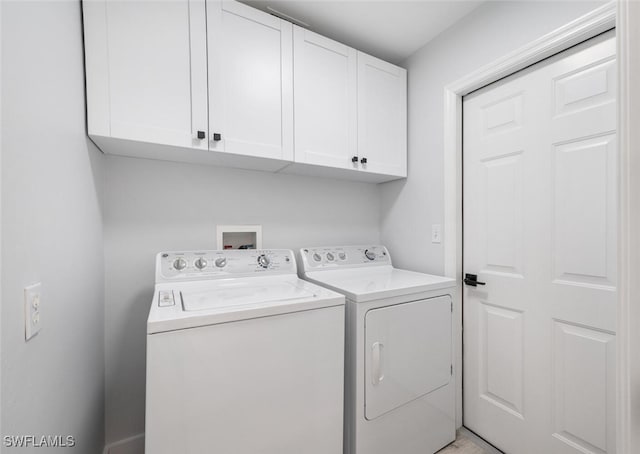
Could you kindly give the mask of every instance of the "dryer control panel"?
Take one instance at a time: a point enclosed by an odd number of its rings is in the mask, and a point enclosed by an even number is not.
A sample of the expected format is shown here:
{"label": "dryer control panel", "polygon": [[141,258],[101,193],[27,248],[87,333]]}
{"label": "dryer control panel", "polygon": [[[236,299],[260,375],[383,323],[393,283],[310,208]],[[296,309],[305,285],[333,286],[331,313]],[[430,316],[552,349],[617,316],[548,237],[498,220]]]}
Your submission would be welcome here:
{"label": "dryer control panel", "polygon": [[156,264],[156,282],[179,281],[198,280],[235,277],[252,276],[259,274],[296,274],[296,262],[292,250],[274,249],[266,249],[254,250],[248,249],[246,250],[214,250],[171,252],[162,252],[157,255]]}
{"label": "dryer control panel", "polygon": [[352,246],[304,248],[300,250],[303,266],[306,271],[317,269],[357,267],[368,266],[391,265],[391,259],[386,247],[378,245],[370,246]]}

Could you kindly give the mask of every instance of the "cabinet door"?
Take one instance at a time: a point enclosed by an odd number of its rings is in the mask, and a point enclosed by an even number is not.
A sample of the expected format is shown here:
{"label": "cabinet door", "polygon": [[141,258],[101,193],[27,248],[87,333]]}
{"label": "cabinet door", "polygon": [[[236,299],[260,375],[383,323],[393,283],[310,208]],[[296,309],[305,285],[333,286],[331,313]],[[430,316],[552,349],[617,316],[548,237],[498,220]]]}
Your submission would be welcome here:
{"label": "cabinet door", "polygon": [[197,131],[207,132],[206,79],[206,21],[204,0],[174,0],[141,2],[85,1],[84,6],[89,134],[182,147],[208,149],[207,141],[198,139]]}
{"label": "cabinet door", "polygon": [[406,70],[358,51],[358,148],[360,160],[367,159],[362,169],[376,173],[407,177],[407,111]]}
{"label": "cabinet door", "polygon": [[294,25],[294,73],[295,131],[295,162],[350,169],[357,168],[357,163],[352,163],[352,158],[357,155],[357,88],[357,52],[353,49]]}
{"label": "cabinet door", "polygon": [[207,1],[210,138],[210,149],[235,154],[289,160],[293,160],[292,25],[273,16],[236,2]]}

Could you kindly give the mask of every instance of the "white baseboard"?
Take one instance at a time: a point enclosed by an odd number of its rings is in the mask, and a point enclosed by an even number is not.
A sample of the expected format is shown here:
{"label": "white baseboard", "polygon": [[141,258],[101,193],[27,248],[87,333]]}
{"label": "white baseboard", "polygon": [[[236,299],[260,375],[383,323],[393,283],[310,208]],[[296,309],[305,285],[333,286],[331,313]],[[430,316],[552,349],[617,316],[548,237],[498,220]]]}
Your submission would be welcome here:
{"label": "white baseboard", "polygon": [[103,454],[144,454],[144,433],[142,433],[106,445],[104,449]]}

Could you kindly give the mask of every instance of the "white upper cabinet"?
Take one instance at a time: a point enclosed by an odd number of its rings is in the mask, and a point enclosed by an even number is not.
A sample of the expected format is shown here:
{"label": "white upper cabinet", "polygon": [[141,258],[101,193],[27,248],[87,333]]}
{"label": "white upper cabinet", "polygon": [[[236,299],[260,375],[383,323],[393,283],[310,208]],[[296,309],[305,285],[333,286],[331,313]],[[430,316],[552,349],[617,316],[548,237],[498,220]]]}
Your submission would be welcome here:
{"label": "white upper cabinet", "polygon": [[363,169],[369,172],[394,176],[407,177],[407,103],[406,70],[358,51],[358,155]]}
{"label": "white upper cabinet", "polygon": [[209,131],[210,149],[233,154],[293,161],[293,96],[292,25],[275,17],[240,3],[225,1],[207,1],[209,100]]}
{"label": "white upper cabinet", "polygon": [[232,0],[83,0],[87,96],[88,134],[104,152],[138,157],[220,165],[270,171],[281,171],[374,182],[406,177],[406,71],[271,15]]}
{"label": "white upper cabinet", "polygon": [[[288,171],[330,176],[334,175],[366,181],[386,181],[396,178],[406,177],[407,148],[406,143],[406,70],[360,52],[294,25],[294,62],[295,164]],[[338,173],[316,168],[308,168],[307,164],[352,171]]]}
{"label": "white upper cabinet", "polygon": [[[207,133],[206,38],[204,2],[184,1],[84,1],[84,9],[87,83],[88,131],[93,138],[107,137],[179,147],[208,149],[207,141],[198,139],[198,130]],[[201,22],[200,26],[190,27],[194,20]],[[192,68],[204,70],[199,76]]]}
{"label": "white upper cabinet", "polygon": [[295,161],[299,163],[313,164],[344,169],[357,168],[356,162],[351,162],[354,157],[357,162],[357,51],[341,44],[294,25],[294,89],[295,111]]}

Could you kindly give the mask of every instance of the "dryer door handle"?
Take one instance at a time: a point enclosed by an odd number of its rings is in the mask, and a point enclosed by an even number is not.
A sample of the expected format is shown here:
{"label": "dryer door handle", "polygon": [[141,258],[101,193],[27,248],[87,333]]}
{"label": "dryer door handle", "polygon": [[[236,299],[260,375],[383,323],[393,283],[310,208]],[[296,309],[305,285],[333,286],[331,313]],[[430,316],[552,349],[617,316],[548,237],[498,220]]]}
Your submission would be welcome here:
{"label": "dryer door handle", "polygon": [[372,384],[375,386],[379,385],[384,379],[383,366],[383,353],[384,345],[380,342],[375,342],[372,346]]}

